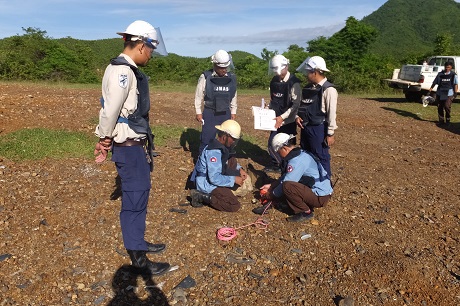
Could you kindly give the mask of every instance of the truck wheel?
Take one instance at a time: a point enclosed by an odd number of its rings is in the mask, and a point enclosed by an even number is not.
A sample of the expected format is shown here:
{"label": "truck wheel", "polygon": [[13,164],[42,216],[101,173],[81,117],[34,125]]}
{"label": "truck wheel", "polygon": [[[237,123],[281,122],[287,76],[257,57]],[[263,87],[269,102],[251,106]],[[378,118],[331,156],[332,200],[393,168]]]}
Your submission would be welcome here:
{"label": "truck wheel", "polygon": [[405,94],[405,98],[410,102],[421,102],[421,100],[422,94],[419,92],[406,92]]}

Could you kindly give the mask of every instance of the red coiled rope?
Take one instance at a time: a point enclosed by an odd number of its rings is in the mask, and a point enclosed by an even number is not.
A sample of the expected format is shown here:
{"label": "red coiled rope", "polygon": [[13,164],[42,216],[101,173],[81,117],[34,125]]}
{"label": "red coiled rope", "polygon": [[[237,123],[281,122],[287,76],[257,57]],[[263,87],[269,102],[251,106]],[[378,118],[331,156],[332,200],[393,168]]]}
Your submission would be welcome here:
{"label": "red coiled rope", "polygon": [[271,206],[272,202],[268,202],[267,206],[264,210],[261,216],[257,218],[258,219],[254,222],[237,228],[225,227],[218,229],[216,235],[218,240],[225,241],[229,241],[236,237],[237,235],[237,230],[254,225],[256,228],[260,229],[264,229],[266,230],[268,226],[268,222],[264,220],[263,219],[262,217],[265,213],[267,209]]}

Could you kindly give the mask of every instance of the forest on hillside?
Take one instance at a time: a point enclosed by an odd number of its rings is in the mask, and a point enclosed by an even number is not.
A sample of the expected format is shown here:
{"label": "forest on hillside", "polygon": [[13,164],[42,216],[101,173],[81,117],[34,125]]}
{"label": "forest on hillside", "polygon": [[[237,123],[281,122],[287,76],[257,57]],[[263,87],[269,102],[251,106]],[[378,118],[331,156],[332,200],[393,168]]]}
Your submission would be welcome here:
{"label": "forest on hillside", "polygon": [[[282,54],[289,59],[292,74],[307,56],[319,55],[324,57],[330,70],[328,77],[336,86],[340,92],[348,93],[369,92],[380,92],[389,89],[381,80],[391,76],[393,69],[405,63],[420,63],[429,56],[443,54],[456,54],[458,49],[457,41],[460,36],[446,30],[438,18],[440,13],[429,14],[429,18],[424,18],[424,12],[417,14],[428,3],[446,6],[453,13],[460,13],[460,5],[452,0],[416,0],[408,2],[404,0],[389,0],[378,10],[360,21],[351,16],[347,19],[345,27],[330,37],[321,36],[306,42],[306,46],[292,45]],[[23,28],[23,34],[5,38],[0,40],[0,80],[54,81],[74,83],[99,83],[110,58],[116,57],[122,51],[122,41],[118,39],[109,39],[89,41],[75,39],[70,37],[58,39],[49,38],[46,31],[38,28]],[[156,85],[194,85],[202,71],[211,68],[210,58],[181,57],[175,53],[167,56],[155,58],[143,69]],[[264,48],[260,56],[241,51],[230,51],[233,58],[239,89],[262,89],[268,86],[271,77],[267,74],[268,60],[278,52]],[[405,13],[411,11],[411,18],[402,17]]]}

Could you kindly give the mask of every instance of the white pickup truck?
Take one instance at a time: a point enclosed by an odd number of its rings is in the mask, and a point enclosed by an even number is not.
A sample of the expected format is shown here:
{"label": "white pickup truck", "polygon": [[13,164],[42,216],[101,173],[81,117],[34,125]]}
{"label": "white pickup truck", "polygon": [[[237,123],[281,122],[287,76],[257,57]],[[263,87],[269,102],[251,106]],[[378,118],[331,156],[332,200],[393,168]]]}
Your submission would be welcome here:
{"label": "white pickup truck", "polygon": [[[433,81],[438,73],[444,69],[444,65],[447,61],[451,61],[453,64],[453,71],[456,71],[456,67],[460,67],[460,56],[435,56],[428,59],[428,61],[422,65],[403,65],[402,68],[393,70],[393,75],[391,79],[384,79],[388,84],[392,88],[402,89],[407,100],[413,102],[420,102],[422,96],[427,94]],[[433,96],[437,88],[437,85],[432,91]]]}

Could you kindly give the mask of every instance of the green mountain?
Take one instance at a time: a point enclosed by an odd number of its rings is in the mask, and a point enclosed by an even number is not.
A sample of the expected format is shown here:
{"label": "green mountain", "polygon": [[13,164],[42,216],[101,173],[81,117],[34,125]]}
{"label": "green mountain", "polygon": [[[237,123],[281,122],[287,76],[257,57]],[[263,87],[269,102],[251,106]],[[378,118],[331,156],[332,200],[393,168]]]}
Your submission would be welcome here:
{"label": "green mountain", "polygon": [[378,54],[385,54],[392,55],[398,58],[408,55],[415,54],[423,54],[434,50],[436,35],[452,35],[454,45],[460,45],[460,4],[453,0],[389,0],[376,11],[362,19],[362,21],[375,27],[379,32],[378,38],[371,48],[371,52]]}

